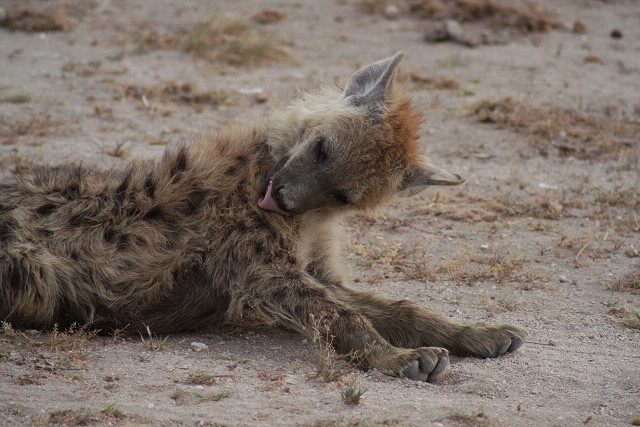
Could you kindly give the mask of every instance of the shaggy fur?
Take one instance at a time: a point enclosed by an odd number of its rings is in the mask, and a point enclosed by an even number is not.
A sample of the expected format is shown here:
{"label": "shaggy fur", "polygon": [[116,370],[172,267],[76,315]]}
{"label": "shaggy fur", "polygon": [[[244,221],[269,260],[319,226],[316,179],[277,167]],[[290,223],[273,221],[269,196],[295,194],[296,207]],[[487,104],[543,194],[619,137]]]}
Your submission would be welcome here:
{"label": "shaggy fur", "polygon": [[311,94],[303,94],[265,122],[248,127],[228,128],[211,137],[202,137],[191,145],[168,150],[160,161],[139,162],[121,170],[104,171],[81,165],[24,168],[0,186],[0,318],[18,327],[47,328],[75,323],[104,330],[123,328],[167,333],[214,326],[252,312],[265,321],[305,333],[327,337],[339,351],[353,355],[356,363],[419,380],[434,380],[448,363],[448,350],[457,354],[493,357],[519,348],[526,334],[514,326],[464,325],[433,314],[407,301],[393,301],[349,289],[344,285],[335,240],[338,219],[348,212],[377,206],[395,195],[415,193],[428,185],[454,185],[465,181],[457,175],[432,167],[417,153],[421,118],[394,77],[400,54],[364,68],[354,74],[343,91],[330,87]]}

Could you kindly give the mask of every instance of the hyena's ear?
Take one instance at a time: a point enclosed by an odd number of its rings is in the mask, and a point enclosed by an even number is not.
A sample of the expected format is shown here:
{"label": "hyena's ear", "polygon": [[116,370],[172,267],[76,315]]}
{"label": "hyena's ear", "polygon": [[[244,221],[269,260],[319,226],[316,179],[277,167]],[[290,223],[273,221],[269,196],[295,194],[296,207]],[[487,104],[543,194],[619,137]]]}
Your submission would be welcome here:
{"label": "hyena's ear", "polygon": [[424,190],[429,186],[436,185],[458,185],[467,181],[459,175],[438,168],[427,163],[414,166],[405,171],[397,194],[403,197],[408,197],[419,193]]}
{"label": "hyena's ear", "polygon": [[343,95],[351,104],[358,106],[369,104],[385,104],[388,100],[395,76],[395,71],[399,62],[402,58],[403,54],[399,52],[392,57],[372,64],[364,67],[355,73],[350,79],[345,88]]}

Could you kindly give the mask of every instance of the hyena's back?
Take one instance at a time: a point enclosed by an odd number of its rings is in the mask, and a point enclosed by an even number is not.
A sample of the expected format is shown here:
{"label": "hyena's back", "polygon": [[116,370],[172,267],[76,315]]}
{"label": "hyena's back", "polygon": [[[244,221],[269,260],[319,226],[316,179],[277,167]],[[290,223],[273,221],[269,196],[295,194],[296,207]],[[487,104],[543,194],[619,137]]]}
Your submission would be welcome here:
{"label": "hyena's back", "polygon": [[[225,219],[243,215],[232,211],[247,203],[247,190],[252,178],[236,171],[256,169],[246,165],[253,160],[249,153],[235,153],[220,172],[226,179],[224,187],[236,189],[223,191],[211,184],[224,178],[198,167],[188,148],[183,148],[167,152],[161,161],[135,164],[124,170],[102,171],[77,165],[23,168],[10,182],[0,184],[0,318],[17,326],[50,327],[57,323],[62,326],[74,322],[107,329],[122,328],[139,329],[147,324],[157,332],[194,328],[218,323],[223,319],[229,300],[229,291],[220,285],[226,282],[231,266],[218,266],[205,256],[214,247],[219,254],[230,250],[225,242],[234,225]],[[229,253],[225,253],[217,262],[222,262]]]}

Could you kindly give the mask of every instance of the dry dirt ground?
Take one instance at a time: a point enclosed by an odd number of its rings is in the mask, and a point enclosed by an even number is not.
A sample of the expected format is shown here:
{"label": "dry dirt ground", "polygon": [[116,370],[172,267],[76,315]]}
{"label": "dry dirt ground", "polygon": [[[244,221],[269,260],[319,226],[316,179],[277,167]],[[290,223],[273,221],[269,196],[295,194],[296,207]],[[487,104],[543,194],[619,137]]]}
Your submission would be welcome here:
{"label": "dry dirt ground", "polygon": [[[76,161],[116,168],[136,158],[158,156],[166,146],[231,120],[252,121],[286,100],[298,88],[320,80],[342,82],[359,67],[402,50],[406,54],[402,67],[415,102],[426,114],[422,147],[435,163],[469,178],[466,185],[448,192],[430,192],[345,221],[344,255],[352,266],[353,287],[410,300],[458,320],[516,324],[529,330],[530,340],[520,351],[498,359],[454,358],[447,372],[434,385],[387,377],[376,371],[339,370],[340,362],[303,337],[268,326],[230,325],[223,330],[171,336],[94,335],[86,331],[16,331],[5,323],[0,334],[0,424],[285,425],[640,425],[640,196],[640,4],[632,1],[542,1],[492,17],[489,9],[472,10],[473,1],[456,1],[458,9],[437,9],[452,2],[398,2],[368,1],[126,1],[34,1],[0,2],[0,176],[25,163]],[[445,42],[424,42],[424,34],[444,33]],[[553,18],[554,25],[541,24],[534,21],[537,16]],[[440,20],[447,17],[463,21],[461,27]],[[470,47],[469,38],[490,43]],[[192,342],[209,346],[198,353]],[[266,9],[257,21],[249,18]]]}

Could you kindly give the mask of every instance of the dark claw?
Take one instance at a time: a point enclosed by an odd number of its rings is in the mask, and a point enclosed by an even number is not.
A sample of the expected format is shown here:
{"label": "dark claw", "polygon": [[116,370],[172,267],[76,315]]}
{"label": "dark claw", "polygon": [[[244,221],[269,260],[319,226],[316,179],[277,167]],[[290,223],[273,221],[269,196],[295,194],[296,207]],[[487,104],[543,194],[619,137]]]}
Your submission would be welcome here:
{"label": "dark claw", "polygon": [[512,337],[511,342],[511,344],[507,350],[507,352],[511,352],[515,351],[521,347],[524,343],[524,340],[520,338],[516,337]]}
{"label": "dark claw", "polygon": [[446,357],[440,357],[435,367],[431,372],[428,377],[427,381],[430,382],[434,381],[444,370],[448,365],[448,358]]}

